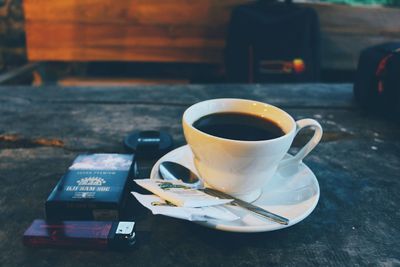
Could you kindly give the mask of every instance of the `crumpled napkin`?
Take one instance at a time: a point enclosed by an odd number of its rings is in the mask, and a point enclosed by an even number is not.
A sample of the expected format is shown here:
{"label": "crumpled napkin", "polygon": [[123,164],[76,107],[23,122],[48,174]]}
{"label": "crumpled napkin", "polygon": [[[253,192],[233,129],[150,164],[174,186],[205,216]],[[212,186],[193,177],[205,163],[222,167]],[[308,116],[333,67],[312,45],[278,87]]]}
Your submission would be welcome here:
{"label": "crumpled napkin", "polygon": [[212,219],[227,221],[232,221],[240,219],[238,216],[231,212],[222,205],[210,206],[193,208],[187,207],[179,207],[172,204],[155,195],[143,195],[136,192],[131,192],[134,197],[144,206],[150,210],[151,210],[154,215],[159,214],[180,219],[191,221],[206,221]]}
{"label": "crumpled napkin", "polygon": [[207,194],[202,191],[195,188],[178,180],[171,180],[169,181],[157,179],[138,179],[134,180],[138,185],[142,187],[163,199],[177,206],[182,207],[188,207],[192,208],[205,207],[226,204],[232,201],[234,199],[221,199]]}

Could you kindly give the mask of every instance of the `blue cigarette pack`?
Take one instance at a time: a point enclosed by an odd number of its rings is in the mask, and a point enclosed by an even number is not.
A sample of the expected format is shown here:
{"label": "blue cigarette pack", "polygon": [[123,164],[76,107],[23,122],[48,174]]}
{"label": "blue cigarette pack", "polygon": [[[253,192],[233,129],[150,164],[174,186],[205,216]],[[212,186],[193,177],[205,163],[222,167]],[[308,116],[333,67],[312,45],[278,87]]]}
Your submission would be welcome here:
{"label": "blue cigarette pack", "polygon": [[89,154],[78,156],[65,174],[59,181],[49,196],[45,204],[46,218],[49,220],[119,220],[123,219],[123,212],[125,205],[127,196],[131,188],[136,169],[135,159],[133,155],[121,154]]}

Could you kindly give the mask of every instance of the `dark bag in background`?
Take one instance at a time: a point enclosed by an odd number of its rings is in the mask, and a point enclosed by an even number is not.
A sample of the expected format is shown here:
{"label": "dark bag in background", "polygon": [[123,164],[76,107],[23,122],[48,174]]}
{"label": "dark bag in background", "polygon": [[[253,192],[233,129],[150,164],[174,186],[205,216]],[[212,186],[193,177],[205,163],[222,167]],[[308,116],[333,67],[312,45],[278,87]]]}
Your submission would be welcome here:
{"label": "dark bag in background", "polygon": [[395,43],[387,43],[367,48],[361,52],[358,64],[354,86],[354,93],[356,101],[364,108],[375,113],[378,113],[397,116],[400,115],[400,42]]}
{"label": "dark bag in background", "polygon": [[319,22],[317,13],[311,8],[289,3],[266,2],[262,1],[236,7],[232,13],[229,28],[225,53],[225,64],[228,82],[310,82],[319,80],[320,66],[320,41]]}

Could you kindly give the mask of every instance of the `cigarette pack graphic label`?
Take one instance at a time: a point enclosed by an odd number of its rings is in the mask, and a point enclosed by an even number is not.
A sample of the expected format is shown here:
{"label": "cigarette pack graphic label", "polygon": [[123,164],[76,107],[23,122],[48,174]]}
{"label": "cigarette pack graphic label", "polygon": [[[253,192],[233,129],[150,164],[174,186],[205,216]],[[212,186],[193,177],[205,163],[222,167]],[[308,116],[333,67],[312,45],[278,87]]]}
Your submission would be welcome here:
{"label": "cigarette pack graphic label", "polygon": [[[120,212],[123,205],[129,183],[130,169],[133,159],[133,155],[107,154],[94,154],[92,155],[82,155],[78,156],[66,174],[60,180],[51,193],[46,202],[46,215],[48,219],[119,219]],[[100,215],[104,218],[97,218],[96,215]]]}

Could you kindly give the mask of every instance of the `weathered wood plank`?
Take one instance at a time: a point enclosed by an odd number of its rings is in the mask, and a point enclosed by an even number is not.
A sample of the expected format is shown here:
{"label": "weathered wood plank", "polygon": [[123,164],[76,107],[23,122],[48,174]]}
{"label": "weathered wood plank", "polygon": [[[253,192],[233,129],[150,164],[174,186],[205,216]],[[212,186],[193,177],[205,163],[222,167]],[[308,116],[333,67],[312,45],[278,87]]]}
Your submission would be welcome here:
{"label": "weathered wood plank", "polygon": [[[222,52],[224,45],[224,40],[219,37],[224,34],[222,29],[206,27],[192,27],[185,25],[175,27],[165,26],[141,26],[125,24],[116,26],[111,24],[71,24],[40,22],[33,22],[26,24],[28,45],[28,57],[32,60],[100,61],[108,60],[131,61],[133,58],[138,61],[173,62],[209,62],[217,63],[222,61]],[[52,37],[43,40],[43,30],[46,35]]]}
{"label": "weathered wood plank", "polygon": [[[28,139],[41,138],[62,141],[63,146],[49,146],[46,142],[34,147],[19,143],[11,144],[15,139],[0,139],[0,226],[0,262],[5,266],[16,267],[79,266],[126,266],[130,264],[137,266],[265,266],[273,265],[294,266],[338,266],[399,265],[400,241],[398,211],[400,179],[396,176],[400,170],[398,152],[400,148],[398,124],[380,119],[361,115],[358,110],[343,108],[290,108],[286,110],[297,119],[307,117],[315,118],[321,122],[325,130],[325,140],[304,160],[318,177],[321,190],[320,202],[314,212],[302,223],[280,231],[255,234],[237,234],[214,231],[191,223],[160,216],[153,216],[139,206],[133,206],[138,229],[146,229],[137,232],[138,243],[136,249],[123,253],[59,250],[31,250],[23,247],[20,236],[32,220],[43,217],[43,207],[45,199],[73,159],[77,154],[85,152],[123,152],[122,139],[131,129],[165,129],[173,135],[178,145],[184,143],[180,122],[182,113],[191,101],[217,97],[222,87],[215,86],[207,87],[187,86],[185,91],[162,86],[143,88],[46,88],[0,87],[0,134],[16,134]],[[350,87],[309,85],[308,91],[302,86],[276,87],[271,85],[257,88],[252,86],[245,97],[267,100],[281,89],[281,98],[271,98],[288,107],[302,94],[317,99],[320,94],[346,106],[346,95],[351,95]],[[179,99],[183,105],[161,105],[155,96],[164,99],[172,97]],[[147,91],[155,93],[138,97],[146,104],[135,103],[136,93]],[[246,91],[244,87],[228,86],[231,91],[240,93]],[[119,102],[123,96],[130,100],[124,104]],[[105,103],[107,98],[111,98],[110,103]]]}
{"label": "weathered wood plank", "polygon": [[131,103],[170,106],[176,105],[187,106],[200,101],[212,98],[248,98],[269,103],[280,106],[291,107],[316,108],[324,107],[331,108],[353,108],[352,84],[275,84],[235,85],[211,84],[209,85],[139,85],[121,88],[115,87],[55,87],[57,86],[40,87],[35,90],[29,87],[10,87],[0,87],[0,101],[8,101],[11,99],[17,103],[45,102],[56,103],[78,102],[81,103],[104,103],[127,104]]}
{"label": "weathered wood plank", "polygon": [[33,48],[28,51],[29,59],[33,61],[74,61],[78,62],[97,61],[126,61],[149,62],[168,62],[172,63],[176,62],[195,63],[212,63],[216,64],[221,62],[222,54],[221,56],[220,50],[203,48],[175,48],[166,46],[168,47],[106,47],[86,48],[84,49],[76,47],[66,49],[61,47],[43,48]]}
{"label": "weathered wood plank", "polygon": [[[96,151],[123,152],[122,140],[126,134],[133,130],[159,129],[169,131],[174,137],[178,145],[184,144],[183,135],[181,127],[181,117],[184,111],[189,106],[171,106],[134,104],[133,103],[121,105],[102,103],[50,103],[35,102],[26,107],[11,102],[0,108],[0,112],[4,115],[0,119],[1,130],[0,135],[0,148],[15,148],[56,147],[72,152],[91,152]],[[396,142],[400,129],[396,124],[385,121],[373,121],[367,130],[362,130],[371,118],[366,117],[355,122],[355,118],[359,116],[360,112],[338,109],[306,109],[285,107],[284,109],[296,119],[309,117],[319,120],[325,131],[323,143],[335,143],[343,141],[354,141],[365,138],[373,141],[373,137],[380,139],[384,138],[388,142]],[[22,125],[19,120],[13,120],[17,117],[30,122]],[[381,145],[372,141],[371,145]],[[305,141],[303,136],[298,142]],[[377,133],[380,137],[375,136]]]}
{"label": "weathered wood plank", "polygon": [[324,44],[324,48],[322,51],[322,56],[324,59],[322,62],[322,68],[344,70],[356,70],[360,53],[364,49],[371,46],[388,42],[392,42],[396,40],[400,40],[400,36],[394,39],[393,37],[385,36],[371,36],[359,35],[355,34],[351,36],[346,34],[340,34],[336,33],[330,34],[327,33],[322,36],[322,41]]}
{"label": "weathered wood plank", "polygon": [[356,70],[358,59],[361,50],[367,47],[387,42],[400,41],[400,10],[396,8],[372,7],[351,7],[344,5],[320,4],[313,4],[312,7],[319,13],[321,27],[322,61],[322,68]]}
{"label": "weathered wood plank", "polygon": [[68,77],[57,80],[57,84],[60,86],[69,86],[67,87],[76,86],[86,86],[109,87],[118,87],[122,86],[129,87],[140,84],[141,85],[148,85],[169,84],[175,84],[173,85],[182,84],[189,84],[190,82],[189,80],[181,79],[166,79],[168,78],[163,79],[143,78],[111,78],[103,77],[99,78],[77,77]]}
{"label": "weathered wood plank", "polygon": [[[24,3],[26,21],[28,53],[29,60],[64,61],[97,61],[112,60],[166,62],[186,62],[222,64],[224,43],[231,9],[239,4],[251,2],[253,0],[228,0],[224,1],[206,0],[202,1],[188,0],[151,1],[139,0],[127,0],[115,1],[107,0],[61,1],[27,0]],[[343,5],[319,4],[304,4],[315,8],[320,17],[322,36],[322,68],[355,70],[360,50],[366,47],[384,42],[400,40],[400,11],[394,8],[374,7],[351,7]]]}
{"label": "weathered wood plank", "polygon": [[222,1],[208,0],[196,1],[198,0],[169,0],[165,1],[153,0],[121,0],[117,1],[109,0],[88,0],[76,1],[72,0],[60,1],[32,0],[25,0],[24,5],[25,17],[27,21],[51,21],[81,23],[102,23],[113,24],[126,23],[142,25],[190,25],[194,26],[225,25],[230,15],[230,10],[237,5],[254,1],[255,0],[226,0]]}
{"label": "weathered wood plank", "polygon": [[[66,48],[72,48],[78,45],[92,47],[107,47],[111,48],[117,46],[160,47],[166,46],[180,48],[185,47],[189,48],[204,47],[211,47],[222,48],[225,42],[221,39],[225,29],[214,27],[199,27],[183,25],[177,26],[172,28],[167,25],[161,26],[141,26],[125,24],[118,25],[118,27],[109,24],[97,25],[85,24],[79,25],[75,24],[55,23],[49,24],[46,22],[33,22],[26,25],[28,30],[33,33],[28,37],[31,45],[43,49],[58,46]],[[47,33],[55,37],[43,41],[41,32],[45,28]]]}
{"label": "weathered wood plank", "polygon": [[[165,1],[151,0],[122,0],[118,1],[106,0],[85,0],[77,2],[72,0],[62,1],[24,0],[25,17],[28,22],[46,22],[92,24],[117,24],[170,26],[180,26],[184,25],[193,26],[225,26],[229,18],[231,9],[240,4],[252,2],[252,0],[227,0],[223,1],[207,0],[200,1],[192,0],[171,0]],[[343,34],[361,34],[369,36],[376,35],[393,34],[398,37],[399,33],[400,21],[398,17],[400,12],[397,8],[359,6],[353,7],[347,5],[329,4],[317,4],[307,3],[302,5],[313,7],[319,14],[323,31],[330,32],[339,32]]]}
{"label": "weathered wood plank", "polygon": [[27,64],[12,70],[8,71],[7,71],[4,73],[0,74],[0,84],[4,84],[11,81],[28,75],[32,73],[34,70],[39,68],[40,64],[38,63],[29,63]]}
{"label": "weathered wood plank", "polygon": [[163,2],[157,1],[85,1],[77,3],[73,1],[54,2],[50,3],[46,1],[24,1],[27,23],[26,23],[28,50],[28,56],[30,60],[102,61],[109,60],[171,62],[192,62],[221,63],[223,54],[224,38],[230,11],[234,5],[244,1],[233,0],[220,3],[216,1],[185,1],[179,0]]}
{"label": "weathered wood plank", "polygon": [[372,6],[373,7],[365,6],[357,6],[355,7],[346,5],[330,4],[304,4],[313,7],[319,15],[323,32],[332,33],[336,32],[345,35],[356,35],[373,36],[378,35],[382,36],[386,35],[400,37],[400,18],[399,20],[400,10],[396,8],[392,8]]}

